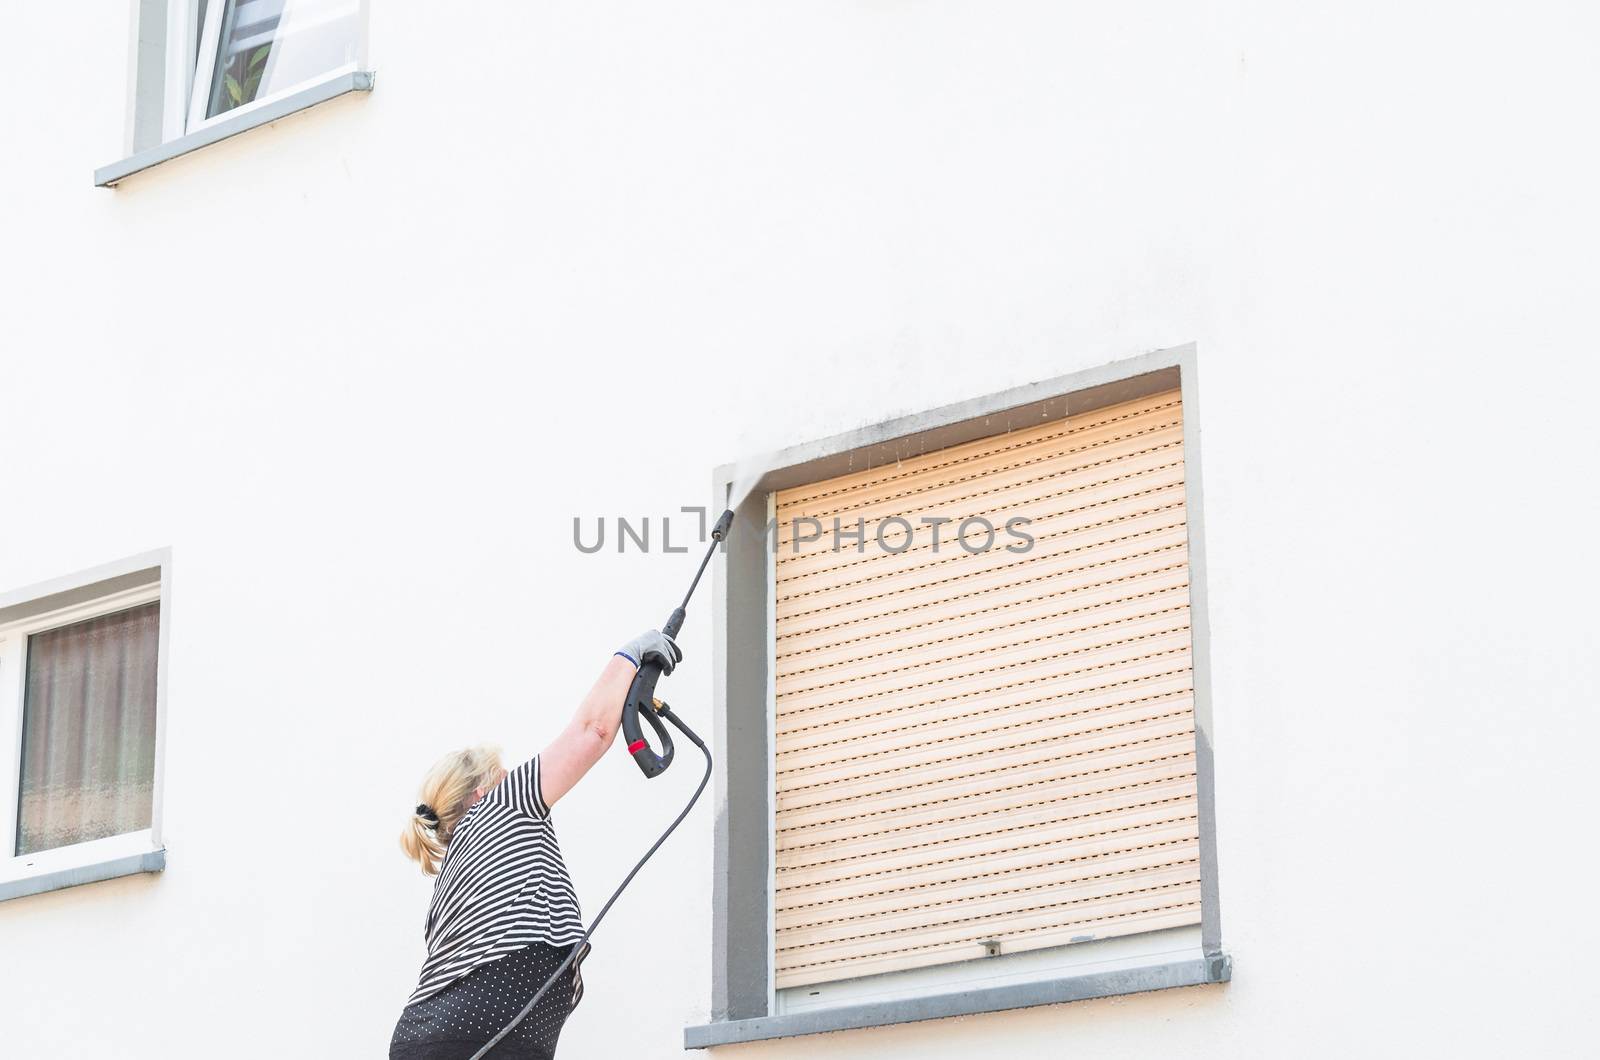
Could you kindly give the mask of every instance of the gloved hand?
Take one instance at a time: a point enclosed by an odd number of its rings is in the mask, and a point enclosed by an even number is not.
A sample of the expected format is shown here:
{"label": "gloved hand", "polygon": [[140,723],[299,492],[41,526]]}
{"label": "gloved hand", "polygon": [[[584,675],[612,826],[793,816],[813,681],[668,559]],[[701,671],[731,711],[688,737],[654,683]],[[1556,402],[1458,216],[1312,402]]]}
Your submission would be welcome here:
{"label": "gloved hand", "polygon": [[659,661],[663,674],[670,674],[682,657],[682,653],[671,637],[657,630],[652,629],[636,637],[615,653],[627,659],[637,667],[647,660],[653,658]]}

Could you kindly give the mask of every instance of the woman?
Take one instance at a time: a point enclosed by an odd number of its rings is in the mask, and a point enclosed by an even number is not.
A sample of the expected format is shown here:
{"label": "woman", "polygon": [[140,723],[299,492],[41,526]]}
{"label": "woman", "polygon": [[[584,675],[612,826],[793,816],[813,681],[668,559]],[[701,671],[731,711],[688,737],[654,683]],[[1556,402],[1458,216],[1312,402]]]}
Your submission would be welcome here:
{"label": "woman", "polygon": [[[682,655],[670,637],[652,629],[614,654],[564,731],[539,756],[507,772],[493,748],[474,748],[448,754],[429,771],[420,788],[421,801],[401,838],[403,850],[436,880],[425,924],[427,954],[416,986],[395,1028],[390,1047],[390,1060],[466,1060],[510,1022],[573,950],[584,930],[575,894],[552,829],[550,811],[596,763],[615,738],[625,697],[639,663],[654,657],[669,674]],[[552,1058],[565,1020],[582,996],[581,954],[527,1017],[491,1054],[497,1058]]]}

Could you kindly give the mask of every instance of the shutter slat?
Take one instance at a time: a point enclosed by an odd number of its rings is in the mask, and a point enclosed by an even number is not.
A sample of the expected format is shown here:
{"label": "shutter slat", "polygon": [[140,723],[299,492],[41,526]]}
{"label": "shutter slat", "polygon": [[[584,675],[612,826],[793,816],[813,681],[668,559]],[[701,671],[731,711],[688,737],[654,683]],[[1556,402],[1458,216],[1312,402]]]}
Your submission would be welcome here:
{"label": "shutter slat", "polygon": [[1190,692],[1193,674],[1186,670],[1161,671],[1110,684],[1075,690],[1066,688],[1063,682],[1048,682],[948,704],[942,711],[901,711],[888,715],[875,715],[830,726],[798,730],[777,739],[777,766],[785,770],[799,760],[821,756],[833,759],[865,753],[867,746],[883,737],[934,741],[957,726],[1006,726],[1042,708],[1064,718],[1099,716],[1128,704],[1168,699]]}
{"label": "shutter slat", "polygon": [[1138,686],[1189,672],[1187,659],[1180,646],[1127,659],[1109,655],[1103,660],[1078,661],[1075,669],[1057,672],[1048,669],[1023,675],[991,689],[973,683],[949,685],[918,696],[907,696],[860,700],[837,712],[810,711],[780,721],[777,738],[787,744],[789,736],[802,737],[806,742],[832,740],[844,726],[893,724],[913,713],[919,722],[936,723],[939,713],[964,712],[977,718],[1005,705],[1022,705],[1053,695],[1064,699],[1093,699],[1096,703],[1122,689],[1133,690]]}
{"label": "shutter slat", "polygon": [[1043,512],[1024,527],[1034,543],[1023,553],[1024,541],[1009,539],[997,529],[992,537],[981,528],[970,531],[964,548],[958,539],[942,537],[937,548],[930,542],[900,550],[857,555],[851,548],[821,554],[829,563],[803,563],[792,571],[778,571],[775,598],[781,604],[805,600],[827,593],[859,595],[877,593],[882,582],[893,578],[899,582],[929,571],[942,575],[961,574],[998,567],[1014,568],[1040,550],[1043,555],[1088,549],[1106,541],[1161,527],[1181,524],[1185,493],[1181,482],[1166,483],[1133,493],[1111,496],[1059,512]]}
{"label": "shutter slat", "polygon": [[884,938],[914,932],[920,935],[977,918],[989,918],[1032,911],[1044,906],[1094,904],[1183,889],[1199,883],[1198,857],[1191,857],[1175,864],[1169,862],[1125,874],[1099,872],[1085,875],[1063,873],[1052,865],[1007,877],[964,881],[909,898],[862,902],[832,910],[834,917],[808,922],[795,917],[781,924],[788,946],[794,949],[828,946],[870,937]]}
{"label": "shutter slat", "polygon": [[821,659],[800,660],[812,664],[777,674],[778,693],[785,695],[818,686],[841,686],[898,672],[925,671],[928,651],[941,652],[946,663],[987,656],[1028,645],[1042,645],[1062,638],[1095,635],[1104,639],[1114,632],[1130,629],[1145,621],[1173,615],[1186,625],[1188,618],[1188,579],[1162,589],[1147,587],[1141,594],[1068,609],[1051,600],[995,616],[971,616],[935,633],[923,632],[919,641],[915,635],[874,643],[843,646]]}
{"label": "shutter slat", "polygon": [[980,675],[1000,674],[1027,667],[1042,655],[1061,665],[1123,647],[1138,654],[1150,643],[1172,635],[1187,635],[1190,619],[1185,599],[1152,613],[1139,606],[1130,614],[1101,621],[1031,631],[1032,636],[1020,636],[1006,630],[994,636],[952,646],[947,657],[936,662],[918,661],[905,656],[877,659],[823,673],[798,676],[779,683],[780,694],[793,697],[799,710],[802,704],[822,704],[897,693],[911,681],[918,687],[964,681]]}
{"label": "shutter slat", "polygon": [[1194,754],[1193,729],[1163,733],[1099,749],[1072,762],[1046,749],[1033,755],[1013,754],[1005,761],[968,762],[968,770],[948,769],[940,776],[898,774],[877,785],[858,784],[844,790],[824,788],[808,789],[777,797],[778,812],[804,818],[811,815],[832,818],[854,816],[892,807],[899,803],[925,800],[932,791],[942,794],[1000,787],[1024,787],[1067,776],[1111,776],[1126,767]]}
{"label": "shutter slat", "polygon": [[785,851],[801,851],[847,843],[866,836],[883,836],[886,847],[904,832],[941,825],[957,825],[970,820],[992,820],[1004,814],[1047,808],[1060,816],[1080,812],[1080,806],[1108,797],[1128,793],[1127,804],[1170,797],[1174,791],[1188,791],[1193,784],[1194,762],[1187,755],[1129,765],[1110,771],[1070,779],[1048,778],[1046,787],[987,786],[972,794],[947,798],[931,798],[879,812],[854,814],[818,815],[809,820],[796,820],[780,837]]}
{"label": "shutter slat", "polygon": [[[1110,439],[1093,447],[1051,457],[1031,465],[977,476],[967,481],[920,490],[912,494],[884,498],[847,509],[790,510],[779,513],[777,562],[780,580],[793,569],[832,552],[838,536],[851,558],[902,549],[903,525],[894,536],[886,527],[881,543],[874,523],[899,515],[911,524],[910,548],[925,547],[934,538],[935,526],[920,522],[920,516],[934,510],[954,519],[938,535],[942,541],[958,532],[962,519],[1004,511],[1023,503],[1037,510],[1040,516],[1080,508],[1104,498],[1141,492],[1182,471],[1182,424],[1171,419],[1136,435]],[[870,532],[857,535],[863,521]]]}
{"label": "shutter slat", "polygon": [[[1109,878],[1131,879],[1148,870],[1197,863],[1198,840],[1181,837],[1170,842],[1135,844],[1095,856],[1069,860],[1044,860],[1002,867],[977,866],[983,870],[955,878],[880,878],[872,888],[859,888],[849,897],[818,888],[781,891],[775,906],[775,921],[780,928],[828,923],[843,917],[889,911],[1007,889],[1017,889],[1053,880],[1067,887],[1081,880]],[[1066,865],[1066,872],[1056,871]]]}
{"label": "shutter slat", "polygon": [[799,593],[776,601],[775,616],[780,622],[865,604],[891,609],[907,601],[906,597],[938,590],[960,592],[1049,573],[1065,567],[1100,567],[1134,556],[1158,553],[1186,543],[1187,533],[1179,510],[1171,509],[1143,513],[1123,521],[1066,537],[1036,540],[1029,553],[1012,553],[1000,548],[973,555],[946,551],[930,562],[909,565],[904,569],[887,568],[865,577]]}
{"label": "shutter slat", "polygon": [[[778,493],[781,549],[776,559],[774,954],[779,988],[978,957],[987,938],[1013,951],[1198,922],[1198,836],[1181,404],[1173,391]],[[989,551],[966,553],[946,523],[936,551],[930,527],[917,528],[904,551],[882,549],[869,535],[873,521],[892,516],[985,517],[999,529],[1013,515],[1028,516],[1033,549],[1009,553],[1003,530]],[[794,516],[837,517],[850,527],[859,516],[870,524],[866,548],[835,550],[830,535],[793,553],[784,534]]]}
{"label": "shutter slat", "polygon": [[1140,778],[1168,769],[1190,775],[1194,771],[1193,740],[1181,737],[1130,748],[1081,763],[1074,769],[1064,768],[1049,760],[1031,767],[994,773],[978,773],[953,781],[928,785],[913,785],[875,795],[789,806],[784,810],[786,826],[778,834],[822,827],[846,826],[853,821],[871,822],[909,812],[940,806],[958,807],[987,798],[1036,799],[1081,788],[1086,791],[1137,785]]}
{"label": "shutter slat", "polygon": [[1192,794],[1055,821],[1036,811],[1030,819],[998,823],[970,822],[965,829],[951,828],[949,835],[930,832],[897,836],[882,851],[870,840],[780,857],[776,867],[776,887],[780,893],[824,885],[841,887],[840,897],[858,896],[879,889],[875,886],[847,886],[853,881],[881,881],[884,874],[893,873],[895,885],[915,880],[915,873],[926,872],[934,880],[960,879],[1005,867],[1096,857],[1106,853],[1195,837],[1196,806]]}
{"label": "shutter slat", "polygon": [[775,661],[778,677],[787,677],[878,655],[915,650],[969,636],[1032,621],[1062,619],[1188,587],[1186,564],[1173,563],[1149,572],[1092,581],[1032,583],[1006,595],[990,594],[967,601],[944,601],[937,614],[923,621],[919,615],[909,615],[896,627],[876,629],[864,635],[858,629],[838,628],[785,638],[779,645]]}
{"label": "shutter slat", "polygon": [[1077,443],[1083,438],[1113,431],[1120,425],[1164,412],[1181,415],[1181,407],[1175,393],[1142,399],[1066,420],[1058,420],[1011,432],[1002,438],[989,437],[940,450],[930,454],[782,491],[776,499],[780,514],[803,506],[818,509],[827,504],[838,504],[865,490],[880,488],[891,482],[909,482],[919,478],[949,479],[960,476],[963,466],[1005,454],[1017,454],[1015,460],[1026,460],[1029,448],[1051,452]]}
{"label": "shutter slat", "polygon": [[819,722],[818,715],[839,717],[878,712],[905,700],[957,697],[987,688],[997,690],[1043,681],[1081,677],[1089,685],[1122,668],[1152,657],[1184,655],[1190,636],[1186,615],[1156,616],[1110,630],[1096,630],[1085,636],[1086,643],[1052,641],[1031,652],[1024,648],[944,663],[932,662],[915,671],[886,675],[840,687],[823,684],[787,694],[778,712],[780,734]]}
{"label": "shutter slat", "polygon": [[1188,923],[1197,922],[1200,886],[1197,881],[1151,892],[1083,902],[1069,899],[1021,910],[1001,909],[990,915],[972,917],[911,932],[890,932],[833,943],[779,949],[776,954],[780,974],[794,966],[798,959],[809,963],[821,962],[834,963],[875,954],[919,950],[994,937],[1004,938],[1013,933],[1024,936],[1060,925],[1064,920],[1091,933],[1098,924],[1103,930],[1089,937],[1106,937],[1127,932],[1104,931],[1105,922],[1184,908],[1195,910]]}
{"label": "shutter slat", "polygon": [[1115,749],[1192,733],[1192,710],[1184,709],[1153,716],[1139,713],[1081,733],[1045,739],[1036,733],[1001,732],[987,739],[979,737],[965,746],[910,747],[889,756],[778,778],[777,788],[780,805],[791,795],[810,803],[822,795],[844,798],[854,794],[900,788],[907,781],[925,784],[969,775],[975,767],[994,773],[1019,763],[1053,760],[1064,763],[1094,757]]}
{"label": "shutter slat", "polygon": [[[1063,922],[1047,917],[1045,926],[1003,930],[991,926],[988,931],[968,932],[1001,942],[1004,952],[1019,952],[1182,926],[1198,922],[1200,902],[1197,895],[1188,901],[1120,914]],[[785,986],[802,986],[861,976],[879,974],[984,957],[986,950],[981,942],[958,936],[949,942],[886,950],[832,961],[800,961],[797,955],[785,953],[777,963],[777,978]]]}
{"label": "shutter slat", "polygon": [[1193,859],[1196,847],[1191,818],[1173,818],[1161,828],[1152,827],[1111,833],[1097,848],[1066,843],[974,855],[977,860],[944,862],[938,864],[883,867],[877,862],[847,863],[840,867],[861,869],[853,874],[794,870],[805,878],[779,891],[776,904],[780,925],[810,922],[808,910],[840,908],[852,911],[866,910],[880,898],[900,909],[914,895],[976,894],[990,885],[982,881],[998,881],[1018,877],[1045,879],[1131,875],[1142,865],[1166,865]]}
{"label": "shutter slat", "polygon": [[1097,733],[1119,733],[1162,718],[1181,718],[1193,713],[1192,691],[1186,689],[1170,694],[1108,705],[1105,709],[1082,713],[1067,719],[1073,726],[1067,727],[1056,703],[1048,702],[1020,710],[1006,711],[984,720],[994,723],[989,727],[973,728],[971,719],[954,719],[906,734],[890,732],[842,747],[833,745],[777,758],[779,789],[788,792],[804,782],[815,786],[843,778],[876,775],[879,771],[915,767],[919,769],[942,759],[993,755],[997,750],[1019,744],[1047,743],[1065,753],[1078,747],[1072,740]]}
{"label": "shutter slat", "polygon": [[1134,533],[1122,533],[1104,541],[1089,542],[1085,547],[1060,548],[1056,541],[1039,542],[1026,554],[1030,561],[914,572],[919,576],[868,583],[865,591],[834,595],[818,594],[791,601],[779,615],[778,640],[781,651],[786,639],[825,630],[867,626],[882,628],[879,624],[912,614],[906,621],[925,620],[948,605],[981,598],[1028,591],[1031,587],[1070,588],[1114,581],[1135,572],[1142,573],[1187,560],[1185,527],[1169,522]]}

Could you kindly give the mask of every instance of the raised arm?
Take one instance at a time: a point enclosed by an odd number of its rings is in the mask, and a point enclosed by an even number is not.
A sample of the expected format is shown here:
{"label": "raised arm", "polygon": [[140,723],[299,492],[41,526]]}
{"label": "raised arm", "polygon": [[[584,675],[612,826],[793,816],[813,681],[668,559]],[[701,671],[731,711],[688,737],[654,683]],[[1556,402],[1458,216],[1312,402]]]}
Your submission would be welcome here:
{"label": "raised arm", "polygon": [[636,638],[610,659],[562,733],[545,748],[540,757],[541,794],[546,806],[552,806],[574,787],[599,760],[614,741],[621,719],[622,707],[638,665],[647,655],[663,658],[663,671],[669,673],[681,656],[671,638],[653,630]]}

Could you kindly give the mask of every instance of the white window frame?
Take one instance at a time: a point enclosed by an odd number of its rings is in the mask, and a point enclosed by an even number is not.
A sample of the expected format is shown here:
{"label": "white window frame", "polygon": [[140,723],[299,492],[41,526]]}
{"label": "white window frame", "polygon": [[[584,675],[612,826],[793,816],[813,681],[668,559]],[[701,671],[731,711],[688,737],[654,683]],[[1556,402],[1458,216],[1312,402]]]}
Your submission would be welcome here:
{"label": "white window frame", "polygon": [[227,0],[213,0],[208,4],[203,26],[199,24],[199,0],[168,0],[166,26],[166,68],[164,81],[163,140],[167,142],[214,125],[223,120],[256,110],[289,96],[367,68],[369,2],[358,0],[359,23],[356,60],[209,118],[205,114],[219,50],[221,26]]}
{"label": "white window frame", "polygon": [[[84,882],[126,874],[122,871],[96,871],[163,851],[162,824],[169,608],[170,554],[165,549],[0,595],[0,612],[21,611],[23,615],[0,623],[0,768],[0,898]],[[156,680],[156,739],[150,828],[23,855],[15,855],[20,797],[20,779],[28,642],[31,635],[153,602],[160,602]],[[131,586],[125,584],[130,575],[153,570],[151,577]],[[49,886],[27,887],[27,882],[53,879]],[[65,596],[71,600],[54,607],[50,597]]]}
{"label": "white window frame", "polygon": [[[356,0],[359,22],[356,60],[210,117],[206,116],[220,48],[221,25],[229,0],[210,0],[196,55],[190,43],[196,38],[187,32],[181,42],[195,56],[189,63],[188,97],[184,132],[196,132],[228,119],[254,111],[292,95],[338,79],[366,67],[368,0]],[[173,18],[172,8],[183,7],[187,12],[186,27],[192,25],[198,10],[198,0],[171,0],[169,11],[169,26],[180,20]],[[174,43],[169,36],[169,53]]]}
{"label": "white window frame", "polygon": [[163,141],[170,141],[185,135],[189,103],[195,78],[198,53],[196,45],[196,25],[199,14],[199,0],[168,0],[167,5],[163,121]]}
{"label": "white window frame", "polygon": [[[200,0],[134,0],[131,83],[125,158],[94,170],[95,186],[112,187],[135,174],[252,129],[350,93],[370,93],[376,80],[369,61],[370,0],[353,0],[357,11],[353,60],[209,118],[204,116],[217,60],[226,0],[206,0],[205,19],[200,18]],[[145,47],[140,38],[140,25],[153,25],[158,16],[163,20],[158,47]],[[159,99],[159,107],[150,107],[148,100]]]}

